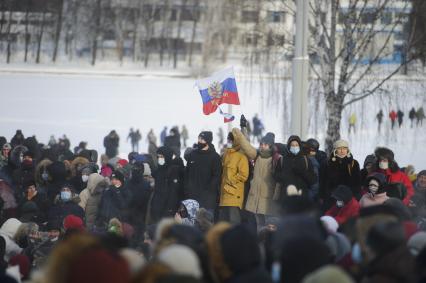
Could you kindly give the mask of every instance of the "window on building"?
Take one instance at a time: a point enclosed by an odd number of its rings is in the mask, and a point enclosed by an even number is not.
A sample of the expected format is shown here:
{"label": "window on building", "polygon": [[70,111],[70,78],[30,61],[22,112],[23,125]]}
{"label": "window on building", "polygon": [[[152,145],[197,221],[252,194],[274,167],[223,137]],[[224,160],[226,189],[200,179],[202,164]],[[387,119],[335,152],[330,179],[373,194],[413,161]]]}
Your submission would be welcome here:
{"label": "window on building", "polygon": [[285,17],[285,13],[281,11],[268,11],[267,17],[268,21],[268,22],[275,23],[284,22]]}
{"label": "window on building", "polygon": [[371,12],[367,11],[369,12],[364,12],[361,16],[361,22],[364,24],[370,24],[374,23],[376,16],[376,12],[375,14],[372,10]]}
{"label": "window on building", "polygon": [[259,12],[257,11],[242,11],[242,22],[245,23],[253,23],[258,22],[259,14]]}
{"label": "window on building", "polygon": [[383,13],[381,17],[381,24],[386,25],[388,25],[392,23],[392,18],[393,20],[392,13],[390,12],[385,12],[387,13]]}

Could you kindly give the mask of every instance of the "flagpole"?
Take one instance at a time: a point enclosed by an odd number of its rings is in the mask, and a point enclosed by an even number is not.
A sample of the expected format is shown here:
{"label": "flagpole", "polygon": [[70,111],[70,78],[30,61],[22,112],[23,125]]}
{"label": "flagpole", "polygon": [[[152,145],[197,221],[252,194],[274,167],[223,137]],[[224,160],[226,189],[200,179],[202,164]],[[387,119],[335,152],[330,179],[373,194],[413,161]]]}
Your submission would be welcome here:
{"label": "flagpole", "polygon": [[[228,123],[228,132],[231,132],[232,130],[232,125],[233,121],[232,121]],[[232,105],[230,104],[228,104],[228,113],[232,115]]]}

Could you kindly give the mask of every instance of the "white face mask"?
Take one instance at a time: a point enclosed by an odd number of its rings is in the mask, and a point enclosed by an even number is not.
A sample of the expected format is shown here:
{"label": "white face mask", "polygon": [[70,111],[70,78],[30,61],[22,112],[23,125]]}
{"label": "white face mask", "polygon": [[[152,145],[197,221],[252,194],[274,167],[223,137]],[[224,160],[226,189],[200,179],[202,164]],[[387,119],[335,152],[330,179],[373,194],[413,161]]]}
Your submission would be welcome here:
{"label": "white face mask", "polygon": [[389,163],[385,161],[381,161],[380,163],[379,161],[379,168],[385,170],[389,168]]}
{"label": "white face mask", "polygon": [[229,149],[233,147],[233,144],[231,143],[227,143],[226,147]]}
{"label": "white face mask", "polygon": [[344,206],[344,202],[339,200],[336,201],[336,205],[338,208],[342,208]]}
{"label": "white face mask", "polygon": [[85,183],[88,181],[89,177],[88,175],[82,175],[82,181]]}
{"label": "white face mask", "polygon": [[161,167],[162,166],[165,164],[165,159],[163,158],[158,158],[158,163]]}
{"label": "white face mask", "polygon": [[370,181],[369,184],[368,188],[370,193],[374,195],[375,194],[376,194],[379,188],[379,183],[375,180],[374,179]]}

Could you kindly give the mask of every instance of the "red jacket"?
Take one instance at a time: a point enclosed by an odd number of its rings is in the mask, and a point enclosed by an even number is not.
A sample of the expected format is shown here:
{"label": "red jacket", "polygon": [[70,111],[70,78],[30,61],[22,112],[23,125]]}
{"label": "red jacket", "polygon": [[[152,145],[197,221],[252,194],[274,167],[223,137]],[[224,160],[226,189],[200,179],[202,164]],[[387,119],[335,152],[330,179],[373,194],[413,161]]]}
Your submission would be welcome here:
{"label": "red jacket", "polygon": [[339,224],[340,225],[344,223],[351,218],[358,216],[360,207],[358,202],[354,197],[346,204],[342,208],[338,208],[335,203],[325,214],[325,215],[332,216]]}
{"label": "red jacket", "polygon": [[392,110],[389,115],[389,116],[391,120],[395,120],[397,117],[397,113],[396,112]]}
{"label": "red jacket", "polygon": [[378,172],[383,174],[386,175],[388,184],[389,183],[399,183],[403,184],[406,188],[407,190],[407,194],[405,198],[403,200],[404,205],[408,205],[411,198],[414,194],[414,190],[413,186],[411,182],[406,174],[399,170],[395,171],[397,172],[392,172],[389,168],[385,170],[383,170],[379,169]]}

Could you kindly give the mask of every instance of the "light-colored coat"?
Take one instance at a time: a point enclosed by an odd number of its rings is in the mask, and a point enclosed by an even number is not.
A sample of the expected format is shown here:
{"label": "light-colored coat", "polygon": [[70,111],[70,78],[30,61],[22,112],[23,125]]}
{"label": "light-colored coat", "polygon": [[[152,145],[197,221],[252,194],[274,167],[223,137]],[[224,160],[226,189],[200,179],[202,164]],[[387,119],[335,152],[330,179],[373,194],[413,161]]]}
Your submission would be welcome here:
{"label": "light-colored coat", "polygon": [[79,194],[80,200],[79,204],[85,211],[86,224],[87,228],[91,229],[95,223],[96,218],[98,213],[98,209],[102,193],[109,185],[109,179],[104,177],[97,173],[92,173],[89,177],[87,187]]}
{"label": "light-colored coat", "polygon": [[361,208],[367,207],[375,205],[380,205],[384,203],[389,198],[386,194],[386,192],[384,192],[382,193],[376,194],[374,197],[369,194],[368,193],[363,195],[359,203]]}
{"label": "light-colored coat", "polygon": [[277,203],[273,199],[276,183],[272,175],[273,168],[272,167],[272,157],[264,158],[259,156],[256,160],[254,167],[253,176],[250,186],[250,190],[249,192],[245,209],[251,212],[256,214],[271,215],[276,215],[278,211],[278,207]]}

